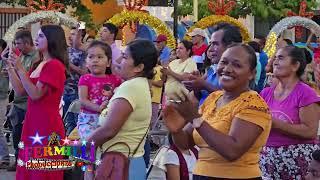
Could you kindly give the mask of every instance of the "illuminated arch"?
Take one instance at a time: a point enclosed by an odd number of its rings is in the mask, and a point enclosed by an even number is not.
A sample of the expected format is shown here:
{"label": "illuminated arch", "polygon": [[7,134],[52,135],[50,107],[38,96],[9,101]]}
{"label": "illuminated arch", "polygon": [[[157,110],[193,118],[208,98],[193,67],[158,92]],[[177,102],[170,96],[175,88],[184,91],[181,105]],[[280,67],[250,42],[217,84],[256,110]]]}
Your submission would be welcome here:
{"label": "illuminated arch", "polygon": [[21,18],[11,25],[8,30],[5,34],[4,39],[5,40],[9,42],[13,42],[14,36],[19,27],[24,27],[31,23],[33,23],[38,22],[43,20],[47,20],[54,24],[64,25],[71,28],[77,25],[77,20],[72,17],[62,13],[53,11],[41,11],[37,12],[31,13]]}
{"label": "illuminated arch", "polygon": [[310,30],[314,30],[315,34],[319,39],[320,35],[320,26],[315,22],[310,19],[298,16],[291,16],[293,17],[288,17],[283,19],[274,25],[272,29],[270,31],[267,38],[266,44],[264,50],[267,53],[268,57],[272,57],[275,54],[276,50],[276,46],[278,37],[280,36],[283,31],[289,28],[297,26],[301,26]]}
{"label": "illuminated arch", "polygon": [[117,26],[118,27],[122,27],[128,23],[133,22],[140,22],[138,23],[147,25],[155,30],[156,34],[163,34],[167,36],[168,37],[167,44],[170,48],[174,49],[175,47],[176,42],[174,37],[170,29],[166,26],[164,22],[157,18],[148,14],[148,13],[140,11],[132,11],[134,10],[126,11],[126,10],[115,15],[110,19],[107,21]]}
{"label": "illuminated arch", "polygon": [[[206,29],[207,28],[223,22],[231,24],[236,26],[239,27],[242,37],[245,42],[249,42],[251,38],[250,37],[248,29],[239,21],[238,20],[226,15],[210,15],[210,16],[203,18],[197,22],[191,27],[189,29],[187,35],[188,33],[192,32],[193,29],[196,28]],[[188,37],[186,34],[185,38],[189,38]]]}

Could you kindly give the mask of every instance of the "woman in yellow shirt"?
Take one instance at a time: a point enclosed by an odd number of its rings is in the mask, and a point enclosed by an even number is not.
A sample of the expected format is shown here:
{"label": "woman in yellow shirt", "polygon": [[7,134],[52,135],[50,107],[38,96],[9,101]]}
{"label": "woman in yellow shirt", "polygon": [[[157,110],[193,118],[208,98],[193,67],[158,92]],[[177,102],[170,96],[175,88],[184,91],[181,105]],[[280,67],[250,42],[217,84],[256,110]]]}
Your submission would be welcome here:
{"label": "woman in yellow shirt", "polygon": [[[222,179],[261,179],[261,173],[259,167],[259,154],[267,139],[271,128],[271,117],[268,110],[268,106],[256,92],[249,89],[249,82],[255,77],[256,57],[253,49],[246,45],[242,44],[234,44],[227,49],[223,54],[218,64],[217,71],[219,77],[219,81],[223,90],[212,93],[205,101],[198,112],[198,104],[196,99],[192,93],[187,94],[175,103],[168,105],[164,112],[164,116],[168,127],[175,137],[177,143],[181,146],[188,146],[196,144],[200,148],[198,160],[194,172],[193,180]],[[184,128],[175,126],[178,124],[185,124],[189,122]]]}
{"label": "woman in yellow shirt", "polygon": [[190,80],[189,79],[189,74],[195,71],[197,71],[197,66],[196,62],[192,60],[191,55],[192,57],[192,48],[193,44],[190,41],[184,40],[178,44],[176,52],[179,59],[174,60],[166,67],[161,70],[162,74],[166,76],[165,90],[165,94],[168,99],[174,99],[175,94],[181,90],[181,89],[186,90],[186,89],[182,83],[182,81]]}
{"label": "woman in yellow shirt", "polygon": [[[120,152],[129,157],[130,161],[129,168],[129,180],[139,180],[146,179],[146,165],[143,158],[144,152],[145,136],[148,130],[151,118],[151,96],[149,84],[149,80],[153,78],[154,74],[153,68],[156,66],[158,57],[156,49],[151,41],[138,39],[129,43],[122,55],[122,57],[118,59],[118,63],[115,67],[120,77],[125,80],[115,91],[106,109],[102,111],[99,120],[99,127],[88,137],[87,142],[90,142],[94,141],[96,147],[102,146],[103,152],[107,150],[111,151]],[[129,146],[120,145],[114,145],[120,142],[125,143]],[[110,166],[116,163],[117,161],[113,162],[110,162]]]}

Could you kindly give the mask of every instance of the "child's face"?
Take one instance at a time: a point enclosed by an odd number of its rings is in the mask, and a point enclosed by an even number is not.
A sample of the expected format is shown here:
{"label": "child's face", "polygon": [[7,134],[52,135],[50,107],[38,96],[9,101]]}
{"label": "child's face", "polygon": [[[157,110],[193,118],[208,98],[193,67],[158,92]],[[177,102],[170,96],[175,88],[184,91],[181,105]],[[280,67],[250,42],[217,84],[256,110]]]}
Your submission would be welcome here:
{"label": "child's face", "polygon": [[310,164],[308,169],[308,173],[306,177],[304,178],[307,180],[320,180],[320,163],[314,160],[312,160]]}
{"label": "child's face", "polygon": [[98,75],[105,74],[106,68],[109,67],[110,67],[110,61],[106,55],[103,49],[98,46],[96,46],[88,49],[87,53],[88,53],[86,60],[86,63],[88,68],[92,74]]}

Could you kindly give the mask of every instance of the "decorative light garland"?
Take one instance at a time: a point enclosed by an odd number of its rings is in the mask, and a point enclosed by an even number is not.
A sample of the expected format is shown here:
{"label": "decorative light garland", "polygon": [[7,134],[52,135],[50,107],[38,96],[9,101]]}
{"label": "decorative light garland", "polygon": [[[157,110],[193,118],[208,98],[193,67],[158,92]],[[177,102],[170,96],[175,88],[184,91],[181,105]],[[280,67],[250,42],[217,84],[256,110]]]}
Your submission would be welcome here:
{"label": "decorative light garland", "polygon": [[133,22],[140,22],[138,23],[147,25],[155,30],[156,34],[163,34],[167,36],[168,38],[167,43],[168,47],[172,48],[173,50],[175,47],[175,41],[174,37],[172,33],[164,23],[159,19],[153,16],[152,16],[145,12],[139,11],[133,10],[135,11],[129,11],[125,10],[115,15],[110,19],[107,21],[121,28],[128,23]]}
{"label": "decorative light garland", "polygon": [[242,37],[245,42],[249,42],[250,40],[251,39],[247,28],[239,21],[238,20],[226,15],[210,15],[210,16],[203,18],[199,21],[195,23],[192,27],[189,28],[188,33],[186,33],[185,39],[190,39],[190,37],[186,35],[191,32],[195,28],[199,28],[204,29],[222,22],[228,23],[236,26],[239,27]]}
{"label": "decorative light garland", "polygon": [[273,28],[271,29],[267,38],[266,45],[264,49],[264,50],[267,54],[269,58],[273,56],[276,52],[276,47],[277,39],[283,31],[292,27],[297,26],[301,26],[310,30],[314,30],[315,34],[319,39],[320,37],[320,26],[315,22],[310,19],[304,17],[296,16],[291,16],[293,17],[288,17],[283,19],[273,26]]}
{"label": "decorative light garland", "polygon": [[47,20],[54,24],[64,25],[68,27],[73,27],[77,25],[77,20],[65,14],[59,12],[51,11],[41,11],[37,12],[31,13],[23,17],[18,20],[13,24],[10,26],[3,39],[8,42],[12,42],[14,38],[14,36],[19,27],[24,27],[29,24],[45,20]]}

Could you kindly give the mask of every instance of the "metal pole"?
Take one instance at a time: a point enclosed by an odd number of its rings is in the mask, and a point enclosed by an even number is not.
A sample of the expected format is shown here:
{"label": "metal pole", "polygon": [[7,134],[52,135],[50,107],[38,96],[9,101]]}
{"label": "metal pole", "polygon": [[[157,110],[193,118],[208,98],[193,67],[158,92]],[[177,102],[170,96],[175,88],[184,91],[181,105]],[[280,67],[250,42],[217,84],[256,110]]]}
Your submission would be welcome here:
{"label": "metal pole", "polygon": [[193,10],[194,18],[194,22],[197,22],[198,20],[198,0],[193,0]]}
{"label": "metal pole", "polygon": [[178,39],[178,29],[177,31],[178,25],[178,14],[177,10],[178,4],[178,0],[173,0],[174,11],[173,28],[174,36],[177,41]]}

